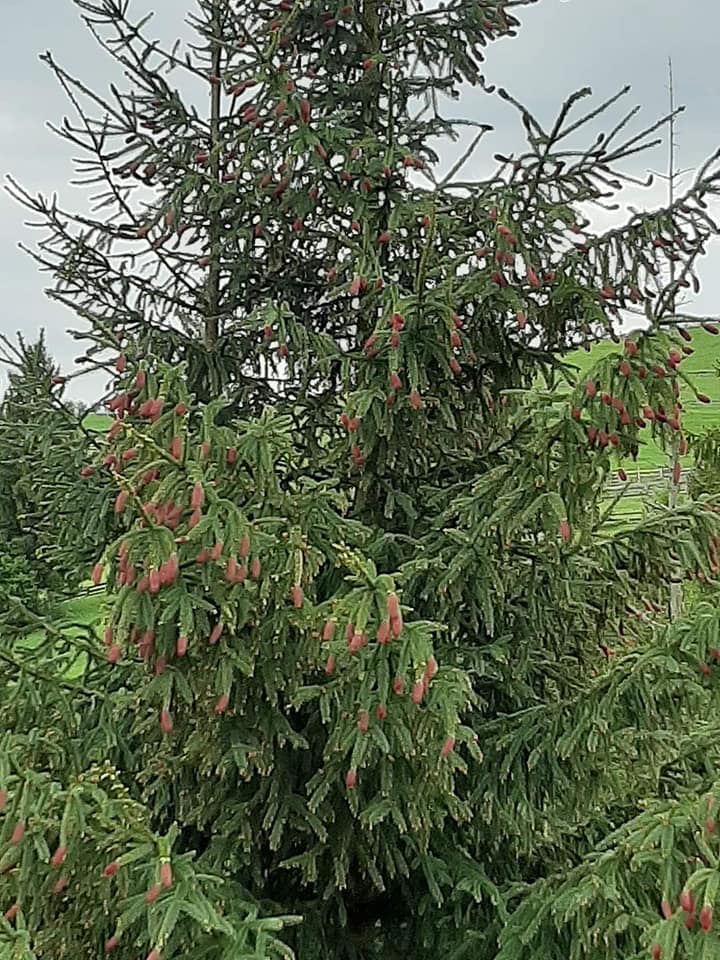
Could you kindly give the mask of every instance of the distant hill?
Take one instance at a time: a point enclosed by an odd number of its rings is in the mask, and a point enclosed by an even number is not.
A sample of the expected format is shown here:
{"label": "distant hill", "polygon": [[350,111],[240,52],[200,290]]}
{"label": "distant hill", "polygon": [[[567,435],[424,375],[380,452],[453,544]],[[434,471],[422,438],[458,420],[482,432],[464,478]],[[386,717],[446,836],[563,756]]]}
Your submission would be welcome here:
{"label": "distant hill", "polygon": [[90,413],[83,418],[83,424],[87,430],[100,433],[105,432],[109,429],[113,419],[107,414]]}
{"label": "distant hill", "polygon": [[[699,327],[692,330],[693,339],[690,345],[695,352],[684,359],[681,366],[682,371],[692,380],[699,391],[711,397],[714,402],[708,405],[698,403],[686,387],[681,393],[681,397],[686,406],[683,417],[686,429],[691,433],[698,433],[720,424],[720,337],[712,335]],[[566,360],[576,366],[581,373],[589,369],[602,357],[615,352],[622,353],[622,343],[616,344],[608,340],[595,344],[590,351],[579,350],[568,354]],[[642,445],[637,464],[637,469],[644,470],[667,465],[667,457],[652,439],[648,437],[648,442]],[[97,432],[107,432],[112,421],[109,415],[93,413],[86,416],[84,422],[87,429]]]}
{"label": "distant hill", "polygon": [[[694,353],[684,359],[681,366],[682,370],[689,375],[702,374],[708,374],[717,383],[716,394],[720,395],[720,379],[717,374],[717,370],[720,366],[720,335],[712,335],[699,326],[690,330],[693,340],[688,345],[694,349]],[[566,359],[583,370],[587,369],[604,356],[615,351],[623,351],[622,343],[616,344],[608,340],[594,345],[590,351],[578,350],[568,354]],[[708,389],[708,395],[713,395]]]}
{"label": "distant hill", "polygon": [[[683,422],[685,429],[690,433],[700,433],[711,427],[720,426],[720,335],[712,335],[699,326],[691,330],[693,339],[689,345],[694,349],[694,353],[684,359],[680,368],[693,383],[698,391],[712,398],[712,404],[699,404],[691,391],[681,384],[681,399],[684,405]],[[582,372],[590,369],[597,361],[614,352],[622,353],[622,343],[616,344],[608,340],[595,344],[590,351],[579,350],[568,354],[565,358]],[[641,470],[667,465],[667,457],[649,436],[647,442],[641,446],[637,467]]]}

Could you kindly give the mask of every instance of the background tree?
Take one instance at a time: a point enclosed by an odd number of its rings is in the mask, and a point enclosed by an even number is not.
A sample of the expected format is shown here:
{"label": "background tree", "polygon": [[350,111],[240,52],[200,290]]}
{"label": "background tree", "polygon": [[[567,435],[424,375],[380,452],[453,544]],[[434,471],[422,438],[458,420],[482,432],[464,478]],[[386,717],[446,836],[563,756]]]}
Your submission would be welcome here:
{"label": "background tree", "polygon": [[[197,46],[165,51],[117,0],[75,0],[89,27],[124,68],[131,87],[104,100],[45,55],[79,113],[60,132],[87,152],[81,171],[104,184],[102,217],[73,214],[12,187],[49,229],[34,256],[56,276],[52,293],[89,323],[87,365],[109,370],[113,424],[97,461],[115,486],[110,504],[122,532],[99,540],[93,579],[109,586],[103,638],[69,641],[60,623],[48,626],[42,668],[15,644],[19,612],[4,630],[8,734],[0,774],[7,786],[0,891],[11,906],[0,935],[27,954],[137,956],[272,957],[290,946],[301,959],[414,957],[593,958],[715,950],[711,913],[719,880],[712,845],[717,753],[714,726],[719,615],[711,602],[668,631],[662,615],[671,579],[716,575],[719,529],[712,502],[663,511],[622,529],[609,525],[602,491],[615,456],[632,457],[649,431],[665,442],[683,432],[678,383],[687,332],[671,305],[716,227],[706,209],[719,184],[714,157],[674,204],[595,237],[583,211],[623,193],[622,161],[652,142],[656,128],[627,133],[629,115],[583,149],[569,143],[619,98],[578,115],[579,91],[547,129],[504,90],[497,93],[519,110],[529,145],[483,181],[459,180],[461,163],[439,183],[430,138],[459,132],[440,107],[466,80],[492,92],[479,72],[483,44],[515,31],[514,3],[458,1],[426,12],[413,4],[365,2],[330,12],[318,2],[267,4],[200,0],[191,16]],[[570,348],[611,333],[627,304],[642,305],[649,323],[577,384],[561,356]],[[169,66],[210,90],[206,119],[164,79]],[[670,257],[677,267],[668,285],[660,268]],[[482,142],[482,125],[462,161]]]}
{"label": "background tree", "polygon": [[50,400],[50,390],[59,387],[59,370],[48,355],[43,332],[37,342],[29,345],[18,335],[17,346],[4,341],[13,362],[9,367],[8,385],[0,406],[0,510],[5,571],[16,570],[11,585],[6,578],[3,586],[18,589],[30,601],[44,592],[53,578],[51,568],[42,556],[39,528],[43,520],[37,480],[37,464],[43,460],[53,436],[53,424],[57,426],[59,417]]}
{"label": "background tree", "polygon": [[[15,343],[2,336],[2,357],[8,371],[8,386],[0,404],[0,527],[4,551],[17,557],[24,565],[26,587],[32,582],[37,595],[61,591],[68,586],[74,594],[95,553],[98,536],[104,536],[113,525],[106,515],[108,480],[99,475],[92,484],[79,473],[85,465],[89,447],[98,442],[83,425],[72,403],[65,398],[65,379],[48,353],[43,331],[37,341],[29,345],[19,334]],[[26,588],[23,596],[30,600],[30,594]]]}

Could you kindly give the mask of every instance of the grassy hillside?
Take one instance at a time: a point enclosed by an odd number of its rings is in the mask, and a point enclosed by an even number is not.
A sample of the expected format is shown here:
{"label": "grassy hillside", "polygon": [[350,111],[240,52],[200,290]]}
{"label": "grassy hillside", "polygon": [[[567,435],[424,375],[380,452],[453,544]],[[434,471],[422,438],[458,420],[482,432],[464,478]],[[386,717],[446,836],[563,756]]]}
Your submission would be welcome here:
{"label": "grassy hillside", "polygon": [[[69,639],[85,637],[84,625],[96,628],[102,619],[106,598],[104,594],[96,593],[88,595],[84,594],[60,603],[52,612],[52,621]],[[87,654],[79,650],[77,656],[73,658],[65,674],[67,680],[77,679],[84,673],[87,662]],[[24,636],[18,645],[33,651],[43,645],[44,635],[42,630],[38,630]]]}
{"label": "grassy hillside", "polygon": [[[720,364],[720,336],[710,334],[700,327],[691,330],[693,340],[689,345],[693,348],[695,352],[683,360],[681,367],[688,375],[695,374],[710,373],[708,379],[718,380],[716,370]],[[601,358],[615,351],[622,351],[622,344],[615,344],[610,341],[605,341],[594,345],[590,351],[579,350],[567,355],[567,360],[575,365],[581,370],[586,370]]]}
{"label": "grassy hillside", "polygon": [[100,433],[108,430],[112,422],[112,418],[108,414],[89,413],[84,418],[83,423],[87,430]]}
{"label": "grassy hillside", "polygon": [[[682,422],[689,433],[700,433],[711,427],[720,426],[720,344],[720,336],[711,335],[701,328],[692,330],[693,338],[691,345],[695,352],[683,360],[681,369],[693,382],[697,390],[709,396],[714,402],[706,405],[698,403],[689,389],[685,388],[681,391],[681,399],[685,405]],[[588,370],[603,357],[611,353],[622,351],[622,346],[608,341],[594,345],[590,351],[579,350],[567,355],[566,360],[577,367],[580,374]],[[637,466],[641,471],[667,465],[667,456],[649,436],[647,442],[641,446]]]}
{"label": "grassy hillside", "polygon": [[[685,389],[681,397],[686,406],[683,416],[685,428],[690,433],[700,433],[711,427],[720,426],[720,336],[711,335],[701,328],[695,328],[693,332],[692,346],[695,352],[683,360],[681,370],[692,380],[699,391],[711,397],[714,402],[708,405],[698,404],[690,390]],[[578,368],[578,376],[588,370],[601,358],[613,352],[622,352],[622,345],[607,341],[594,345],[590,351],[578,350],[567,355],[566,360]],[[641,446],[636,468],[642,471],[667,466],[667,456],[649,436]],[[113,420],[108,415],[93,413],[87,415],[84,422],[88,429],[97,432],[106,432]]]}

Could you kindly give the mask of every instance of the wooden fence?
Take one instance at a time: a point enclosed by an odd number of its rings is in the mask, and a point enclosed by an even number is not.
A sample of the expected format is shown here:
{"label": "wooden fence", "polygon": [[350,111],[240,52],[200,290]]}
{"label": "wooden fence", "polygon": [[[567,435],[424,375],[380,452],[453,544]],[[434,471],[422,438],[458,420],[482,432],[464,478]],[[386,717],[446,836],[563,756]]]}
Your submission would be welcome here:
{"label": "wooden fence", "polygon": [[[628,479],[624,482],[615,474],[607,485],[607,492],[612,498],[622,492],[623,496],[632,497],[642,497],[652,495],[669,488],[671,482],[672,470],[668,467],[659,467],[654,469],[644,470],[631,470],[624,468]],[[692,468],[684,468],[682,472],[679,486],[680,492],[687,493],[687,482],[692,473]]]}

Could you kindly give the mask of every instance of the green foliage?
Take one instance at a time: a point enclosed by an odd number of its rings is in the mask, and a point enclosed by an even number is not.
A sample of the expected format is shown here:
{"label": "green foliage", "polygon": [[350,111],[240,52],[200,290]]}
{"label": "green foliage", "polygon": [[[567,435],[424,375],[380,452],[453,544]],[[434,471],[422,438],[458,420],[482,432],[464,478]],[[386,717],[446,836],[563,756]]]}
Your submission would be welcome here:
{"label": "green foliage", "polygon": [[64,399],[65,381],[47,352],[43,333],[35,344],[27,344],[19,334],[16,344],[3,337],[4,357],[9,366],[8,387],[0,405],[0,536],[19,546],[33,578],[42,590],[60,591],[68,587],[73,590],[84,577],[98,538],[112,531],[112,518],[103,507],[109,484],[99,476],[91,485],[79,475],[88,457],[88,435],[78,422],[73,405]]}
{"label": "green foliage", "polygon": [[11,540],[3,543],[0,547],[0,594],[10,594],[28,605],[37,607],[41,589],[35,577],[33,567],[29,564],[23,540]]}
{"label": "green foliage", "polygon": [[710,429],[691,437],[691,447],[695,460],[695,468],[689,486],[689,491],[693,497],[698,498],[704,495],[717,496],[720,492],[720,429]]}
{"label": "green foliage", "polygon": [[[683,429],[690,442],[690,450],[682,459],[683,464],[694,466],[697,455],[703,456],[700,444],[705,437],[717,434],[720,405],[720,381],[717,371],[720,360],[720,336],[709,332],[697,323],[686,328],[692,339],[686,346],[688,355],[683,355],[681,368],[686,377],[680,384],[680,400],[683,405]],[[608,339],[589,346],[587,351],[581,350],[570,353],[564,359],[581,376],[593,368],[604,356],[617,352],[617,345]],[[653,437],[648,437],[640,444],[636,466],[642,471],[668,466],[668,450]],[[701,393],[710,399],[710,403],[697,401],[697,393]]]}
{"label": "green foliage", "polygon": [[[716,824],[719,784],[714,777],[714,764],[706,762],[716,735],[714,717],[717,712],[717,666],[712,667],[712,680],[703,680],[697,669],[697,661],[716,656],[720,639],[720,619],[716,602],[698,604],[686,622],[654,638],[652,646],[643,653],[627,656],[618,665],[628,703],[591,698],[589,713],[607,750],[614,751],[623,739],[636,760],[643,749],[653,754],[651,781],[633,777],[625,808],[601,842],[570,870],[551,872],[516,894],[518,906],[501,936],[499,958],[541,956],[549,958],[640,956],[653,942],[660,945],[662,956],[705,957],[717,951],[717,933],[698,934],[698,916],[703,905],[715,905],[718,885]],[[623,707],[642,711],[644,717],[655,717],[654,727],[618,729],[614,721]],[[681,907],[681,892],[690,890],[695,906],[689,913]],[[667,917],[661,910],[661,901],[667,901]]]}
{"label": "green foliage", "polygon": [[[55,275],[52,295],[89,323],[85,362],[109,373],[109,429],[91,433],[83,413],[70,490],[84,518],[78,554],[94,545],[92,578],[108,599],[97,625],[42,618],[15,599],[0,616],[2,695],[0,903],[8,905],[0,942],[24,958],[122,956],[337,960],[599,957],[641,955],[656,941],[673,957],[673,921],[659,926],[659,901],[685,884],[714,904],[720,875],[708,824],[700,873],[682,859],[697,855],[693,819],[720,777],[714,726],[720,627],[712,598],[670,629],[665,622],[670,582],[712,583],[719,570],[720,517],[708,497],[673,510],[660,505],[620,529],[609,522],[603,489],[618,459],[635,458],[645,437],[668,447],[683,435],[679,358],[686,339],[670,309],[677,286],[695,283],[695,261],[715,229],[705,207],[719,180],[711,163],[676,203],[597,237],[589,234],[578,203],[606,203],[623,159],[652,141],[653,131],[626,133],[626,120],[565,162],[564,140],[614,105],[614,100],[576,116],[584,90],[569,99],[548,129],[502,91],[525,123],[529,146],[484,181],[437,180],[429,138],[460,130],[439,114],[440,93],[454,95],[463,80],[480,83],[480,47],[517,26],[507,4],[462,0],[425,12],[409,3],[365,2],[332,15],[316,0],[271,5],[200,0],[191,21],[199,37],[189,61],[160,47],[116,0],[75,0],[92,31],[123,64],[132,86],[104,101],[46,57],[80,116],[62,134],[87,153],[80,170],[88,183],[104,182],[96,221],[13,189],[49,229],[35,256]],[[648,329],[610,350],[576,382],[563,355],[612,331],[622,308],[643,309]],[[167,81],[167,66],[210,91],[205,119]],[[716,935],[681,933],[683,949],[698,957]],[[39,447],[42,470],[53,469],[52,450]],[[676,264],[673,284],[661,279],[670,258]]]}

